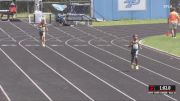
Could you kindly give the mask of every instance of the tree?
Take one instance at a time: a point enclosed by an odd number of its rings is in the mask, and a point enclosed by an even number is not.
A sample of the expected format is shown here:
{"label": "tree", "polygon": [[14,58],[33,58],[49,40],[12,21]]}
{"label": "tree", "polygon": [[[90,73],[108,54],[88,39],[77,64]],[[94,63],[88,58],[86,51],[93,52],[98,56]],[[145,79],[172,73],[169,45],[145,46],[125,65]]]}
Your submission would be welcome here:
{"label": "tree", "polygon": [[180,1],[180,0],[170,0],[170,4],[174,6],[177,5]]}

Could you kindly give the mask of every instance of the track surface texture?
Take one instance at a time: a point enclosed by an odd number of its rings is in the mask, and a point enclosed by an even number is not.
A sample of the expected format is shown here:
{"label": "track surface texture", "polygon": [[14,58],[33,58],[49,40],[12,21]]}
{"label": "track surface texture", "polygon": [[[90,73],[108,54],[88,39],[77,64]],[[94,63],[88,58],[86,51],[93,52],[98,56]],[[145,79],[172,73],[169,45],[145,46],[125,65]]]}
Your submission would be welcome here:
{"label": "track surface texture", "polygon": [[[106,27],[70,26],[66,27],[50,25],[48,27],[49,31],[46,34],[46,47],[42,47],[39,42],[39,37],[37,28],[34,26],[29,24],[25,21],[10,22],[0,21],[0,84],[1,88],[0,93],[0,101],[176,101],[180,100],[180,58],[163,53],[143,46],[139,53],[140,69],[136,70],[131,69],[130,64],[130,49],[125,45],[128,45],[131,38],[132,34],[138,34],[140,38],[161,34],[167,31],[167,24],[136,25]],[[176,85],[176,94],[169,95],[167,94],[152,94],[148,93],[148,85]]]}

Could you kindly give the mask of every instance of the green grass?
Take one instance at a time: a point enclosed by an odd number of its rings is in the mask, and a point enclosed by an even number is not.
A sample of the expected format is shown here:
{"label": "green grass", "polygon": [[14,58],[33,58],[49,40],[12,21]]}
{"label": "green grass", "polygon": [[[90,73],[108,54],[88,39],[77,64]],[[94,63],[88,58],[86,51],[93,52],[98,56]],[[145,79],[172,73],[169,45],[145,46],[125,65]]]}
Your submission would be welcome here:
{"label": "green grass", "polygon": [[28,18],[29,13],[17,13],[16,16],[18,18]]}
{"label": "green grass", "polygon": [[175,39],[169,36],[170,37],[168,37],[164,35],[155,36],[144,38],[142,41],[143,44],[147,45],[152,47],[163,51],[173,55],[180,56],[180,32],[178,35],[177,33],[177,38]]}
{"label": "green grass", "polygon": [[123,25],[127,25],[142,24],[150,24],[163,23],[167,23],[167,19],[159,19],[155,20],[125,20],[111,21],[96,22],[92,22],[94,23],[91,25],[96,26],[110,26]]}

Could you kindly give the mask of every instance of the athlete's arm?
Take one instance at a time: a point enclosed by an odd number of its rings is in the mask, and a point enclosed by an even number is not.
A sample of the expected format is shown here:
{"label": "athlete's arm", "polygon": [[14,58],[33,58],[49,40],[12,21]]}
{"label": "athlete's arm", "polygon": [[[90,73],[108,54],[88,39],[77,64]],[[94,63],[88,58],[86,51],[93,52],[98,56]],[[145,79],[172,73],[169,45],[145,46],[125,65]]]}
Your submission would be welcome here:
{"label": "athlete's arm", "polygon": [[132,42],[131,40],[128,47],[132,47]]}
{"label": "athlete's arm", "polygon": [[178,13],[177,14],[178,23],[180,23],[180,17]]}
{"label": "athlete's arm", "polygon": [[47,23],[46,25],[45,23],[45,27],[46,33],[48,30]]}
{"label": "athlete's arm", "polygon": [[142,48],[142,47],[138,39],[138,45],[141,50]]}

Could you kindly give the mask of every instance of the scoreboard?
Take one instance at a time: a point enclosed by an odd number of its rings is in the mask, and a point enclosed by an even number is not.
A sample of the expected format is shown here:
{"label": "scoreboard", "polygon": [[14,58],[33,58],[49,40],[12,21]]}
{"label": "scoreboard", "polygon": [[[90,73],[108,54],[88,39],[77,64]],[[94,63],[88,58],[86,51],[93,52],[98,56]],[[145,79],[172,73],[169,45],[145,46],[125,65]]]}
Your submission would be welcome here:
{"label": "scoreboard", "polygon": [[149,85],[148,89],[149,93],[156,94],[162,94],[160,93],[165,94],[175,94],[176,92],[176,86],[174,85]]}

